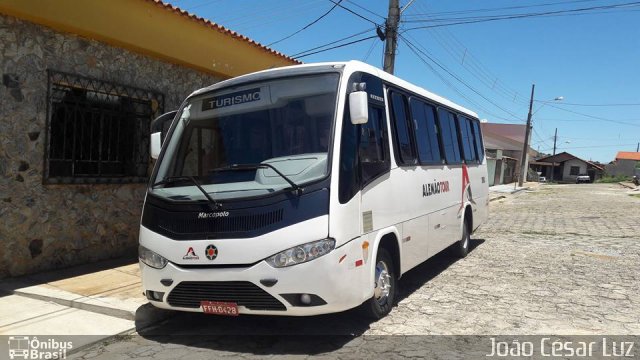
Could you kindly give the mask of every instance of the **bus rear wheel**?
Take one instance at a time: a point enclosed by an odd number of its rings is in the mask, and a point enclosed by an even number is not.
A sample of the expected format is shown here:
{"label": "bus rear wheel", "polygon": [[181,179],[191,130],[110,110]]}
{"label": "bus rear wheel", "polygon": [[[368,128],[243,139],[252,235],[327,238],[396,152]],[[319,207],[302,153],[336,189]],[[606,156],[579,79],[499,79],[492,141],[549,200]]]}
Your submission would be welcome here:
{"label": "bus rear wheel", "polygon": [[397,280],[394,268],[392,257],[386,249],[379,249],[376,258],[374,281],[374,295],[367,301],[363,305],[363,309],[367,317],[374,319],[380,319],[387,315],[391,310],[394,304],[396,297],[396,288]]}

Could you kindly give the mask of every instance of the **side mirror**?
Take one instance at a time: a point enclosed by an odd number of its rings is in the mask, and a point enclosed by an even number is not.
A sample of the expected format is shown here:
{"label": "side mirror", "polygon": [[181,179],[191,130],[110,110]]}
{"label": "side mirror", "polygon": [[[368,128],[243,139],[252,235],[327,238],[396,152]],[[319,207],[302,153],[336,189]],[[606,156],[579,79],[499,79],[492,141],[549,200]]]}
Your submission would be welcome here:
{"label": "side mirror", "polygon": [[159,156],[161,149],[162,145],[161,136],[162,132],[156,132],[151,134],[150,145],[150,157],[157,160]]}
{"label": "side mirror", "polygon": [[355,125],[362,124],[366,124],[368,121],[368,95],[366,91],[356,91],[349,94],[349,107],[351,123]]}
{"label": "side mirror", "polygon": [[163,135],[174,118],[178,110],[174,110],[161,115],[152,121],[150,128],[151,133],[150,150],[150,155],[153,159],[157,159],[160,153],[161,147],[162,147]]}
{"label": "side mirror", "polygon": [[151,122],[151,133],[159,132],[163,131],[166,125],[170,125],[170,124],[174,118],[178,110],[174,110],[163,114],[159,116]]}

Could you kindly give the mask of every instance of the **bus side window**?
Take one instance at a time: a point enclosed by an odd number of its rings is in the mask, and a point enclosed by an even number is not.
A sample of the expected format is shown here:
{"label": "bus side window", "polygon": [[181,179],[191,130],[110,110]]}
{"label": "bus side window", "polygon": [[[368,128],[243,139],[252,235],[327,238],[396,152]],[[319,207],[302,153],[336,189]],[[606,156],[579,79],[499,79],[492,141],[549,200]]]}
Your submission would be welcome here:
{"label": "bus side window", "polygon": [[388,157],[388,149],[384,117],[382,108],[369,104],[369,121],[365,124],[360,125],[358,150],[360,162],[362,178],[361,179],[364,186],[368,181],[389,170],[390,164]]}
{"label": "bus side window", "polygon": [[460,149],[456,124],[455,115],[449,111],[443,108],[439,108],[438,110],[441,140],[444,153],[447,164],[460,164],[462,159],[461,158]]}
{"label": "bus side window", "polygon": [[436,112],[434,107],[415,98],[410,98],[410,105],[413,121],[420,163],[424,165],[435,164],[442,164],[442,160],[438,136],[439,131],[436,122]]}
{"label": "bus side window", "polygon": [[393,131],[394,135],[393,139],[397,157],[396,159],[400,165],[408,165],[412,166],[416,164],[416,155],[414,151],[414,147],[410,130],[409,120],[407,116],[406,97],[403,95],[394,91],[390,91],[390,101],[392,109],[391,116],[392,114]]}
{"label": "bus side window", "polygon": [[470,120],[462,115],[457,115],[458,122],[458,126],[460,130],[460,137],[462,144],[464,160],[467,163],[475,162],[476,158],[476,150],[474,144],[473,133],[472,135]]}
{"label": "bus side window", "polygon": [[472,125],[474,140],[475,138],[474,144],[475,142],[476,151],[478,155],[478,160],[481,164],[484,158],[484,150],[483,146],[482,135],[480,127],[480,122],[478,121],[472,121]]}

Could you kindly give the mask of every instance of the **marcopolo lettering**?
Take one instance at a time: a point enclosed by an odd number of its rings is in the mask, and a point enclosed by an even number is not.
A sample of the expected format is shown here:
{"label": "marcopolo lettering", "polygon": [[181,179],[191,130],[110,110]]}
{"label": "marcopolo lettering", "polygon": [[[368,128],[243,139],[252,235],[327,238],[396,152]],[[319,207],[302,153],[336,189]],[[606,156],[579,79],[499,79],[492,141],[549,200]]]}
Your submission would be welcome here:
{"label": "marcopolo lettering", "polygon": [[255,88],[228,94],[223,95],[215,97],[204,99],[202,105],[202,111],[210,110],[252,102],[261,100],[261,95],[260,88]]}
{"label": "marcopolo lettering", "polygon": [[449,182],[447,181],[434,181],[433,183],[423,184],[423,197],[429,196],[442,193],[449,192]]}
{"label": "marcopolo lettering", "polygon": [[221,212],[200,212],[198,215],[198,219],[216,218],[223,217],[227,217],[229,216],[229,212],[228,211],[225,211]]}

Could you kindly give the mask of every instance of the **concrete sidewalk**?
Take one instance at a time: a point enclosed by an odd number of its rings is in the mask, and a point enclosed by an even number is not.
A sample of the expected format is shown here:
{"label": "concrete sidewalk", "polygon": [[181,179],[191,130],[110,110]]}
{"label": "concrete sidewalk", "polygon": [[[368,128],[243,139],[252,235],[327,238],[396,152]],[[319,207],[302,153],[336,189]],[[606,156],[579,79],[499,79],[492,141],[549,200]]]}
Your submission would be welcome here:
{"label": "concrete sidewalk", "polygon": [[525,182],[522,187],[517,186],[517,183],[513,183],[507,184],[496,185],[489,187],[489,195],[490,201],[492,201],[504,198],[507,195],[513,194],[524,190],[528,190],[539,187],[540,183],[536,182]]}
{"label": "concrete sidewalk", "polygon": [[84,335],[73,346],[77,348],[119,334],[133,333],[139,329],[166,318],[167,313],[151,306],[143,295],[138,264],[136,259],[108,261],[10,279],[5,279],[0,282],[0,335]]}

